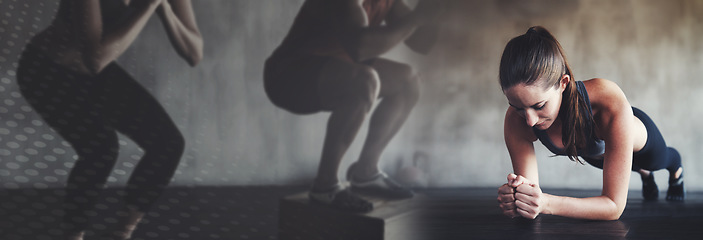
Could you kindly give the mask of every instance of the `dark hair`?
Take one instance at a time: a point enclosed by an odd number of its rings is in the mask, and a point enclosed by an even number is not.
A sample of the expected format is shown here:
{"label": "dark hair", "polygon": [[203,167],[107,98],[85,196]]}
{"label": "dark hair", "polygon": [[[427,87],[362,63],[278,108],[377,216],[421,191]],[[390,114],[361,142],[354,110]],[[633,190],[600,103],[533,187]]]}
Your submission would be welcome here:
{"label": "dark hair", "polygon": [[571,160],[581,162],[578,158],[577,150],[585,147],[591,136],[595,136],[593,126],[593,118],[590,111],[581,111],[588,108],[583,98],[577,89],[573,74],[561,46],[551,33],[541,26],[536,26],[528,29],[526,33],[510,40],[506,46],[501,58],[499,75],[500,85],[503,90],[522,83],[528,85],[539,84],[545,89],[558,86],[563,75],[570,75],[570,80],[562,95],[562,102],[558,115],[562,117],[562,142],[564,146],[564,152]]}

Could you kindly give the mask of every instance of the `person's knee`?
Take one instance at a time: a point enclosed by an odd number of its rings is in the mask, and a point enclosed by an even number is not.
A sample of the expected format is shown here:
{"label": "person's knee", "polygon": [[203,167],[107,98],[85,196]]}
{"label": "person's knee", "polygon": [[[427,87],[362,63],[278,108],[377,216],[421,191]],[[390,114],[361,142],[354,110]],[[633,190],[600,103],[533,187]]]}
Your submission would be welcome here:
{"label": "person's knee", "polygon": [[178,161],[184,151],[185,147],[185,139],[181,133],[178,129],[174,129],[168,134],[169,136],[166,141],[163,145],[159,150],[160,154],[164,156],[164,158],[175,159],[173,160]]}
{"label": "person's knee", "polygon": [[139,139],[135,139],[139,146],[144,150],[145,154],[155,155],[161,164],[168,161],[178,162],[185,148],[185,140],[179,130],[174,127],[167,130],[163,130],[156,133],[152,133],[148,139],[144,138]]}
{"label": "person's knee", "polygon": [[177,131],[177,135],[171,140],[169,151],[173,151],[174,155],[175,155],[179,158],[183,153],[185,149],[185,140],[183,136],[180,132],[181,131]]}
{"label": "person's knee", "polygon": [[667,153],[669,160],[670,165],[666,168],[670,171],[677,171],[682,165],[681,157],[679,152],[674,148],[670,147],[667,147]]}
{"label": "person's knee", "polygon": [[410,65],[404,64],[397,67],[396,74],[398,74],[397,78],[399,79],[402,91],[400,93],[406,100],[407,106],[414,106],[419,99],[420,93],[420,77]]}
{"label": "person's knee", "polygon": [[164,151],[169,153],[169,155],[180,157],[184,151],[185,147],[185,140],[180,131],[176,130],[170,134],[171,136],[167,142]]}
{"label": "person's knee", "polygon": [[369,110],[373,105],[378,97],[380,88],[380,79],[377,72],[373,68],[369,67],[359,67],[354,74],[353,85],[347,97],[347,101],[352,101],[365,107]]}

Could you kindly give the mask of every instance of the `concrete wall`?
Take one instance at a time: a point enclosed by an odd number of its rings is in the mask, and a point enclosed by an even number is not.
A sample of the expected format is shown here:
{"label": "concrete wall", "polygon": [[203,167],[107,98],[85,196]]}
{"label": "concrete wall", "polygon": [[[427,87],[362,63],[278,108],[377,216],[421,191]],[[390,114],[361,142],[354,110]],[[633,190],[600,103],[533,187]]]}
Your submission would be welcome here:
{"label": "concrete wall", "polygon": [[[502,137],[502,120],[507,103],[497,83],[498,63],[505,43],[511,38],[525,32],[529,26],[544,25],[561,41],[578,79],[598,77],[613,80],[622,87],[631,103],[647,112],[658,124],[668,143],[681,151],[689,190],[703,190],[700,174],[703,166],[695,156],[703,155],[703,126],[699,123],[703,116],[702,100],[697,97],[703,94],[703,2],[695,0],[577,1],[533,0],[464,1],[453,0],[442,29],[439,43],[428,56],[417,55],[401,45],[384,57],[411,63],[424,77],[421,100],[406,124],[390,145],[383,156],[382,168],[393,175],[411,164],[417,151],[428,156],[418,165],[427,175],[428,185],[433,187],[462,186],[499,187],[512,170]],[[286,33],[303,0],[213,0],[193,2],[199,24],[205,39],[205,59],[196,68],[190,68],[172,50],[158,19],[152,19],[137,42],[117,61],[160,100],[186,137],[187,148],[172,185],[252,185],[307,184],[315,174],[328,113],[302,116],[290,114],[273,106],[264,94],[262,83],[262,64]],[[18,55],[28,39],[47,25],[54,15],[57,2],[0,0],[0,147],[0,188],[35,187],[62,187],[76,154],[61,137],[48,128],[19,94],[15,79]],[[601,170],[574,163],[563,157],[554,157],[537,143],[542,187],[599,188],[601,184]],[[142,153],[128,138],[122,138],[120,159],[109,181],[111,185],[122,185]],[[341,172],[358,157],[365,128],[346,155]],[[668,173],[656,172],[659,184],[665,188]],[[641,185],[637,176],[632,176],[631,188],[639,189]]]}

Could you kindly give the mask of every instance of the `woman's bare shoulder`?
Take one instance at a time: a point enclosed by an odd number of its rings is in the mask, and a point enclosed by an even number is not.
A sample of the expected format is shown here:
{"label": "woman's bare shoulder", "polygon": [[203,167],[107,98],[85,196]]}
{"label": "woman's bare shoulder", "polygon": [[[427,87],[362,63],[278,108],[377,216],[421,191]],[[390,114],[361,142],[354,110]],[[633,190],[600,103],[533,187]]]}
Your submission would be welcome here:
{"label": "woman's bare shoulder", "polygon": [[612,117],[613,116],[622,113],[624,109],[629,109],[631,106],[624,93],[617,83],[610,80],[599,78],[594,78],[584,82],[589,98],[593,113],[596,119]]}
{"label": "woman's bare shoulder", "polygon": [[589,96],[589,98],[592,104],[599,104],[616,103],[622,101],[626,101],[625,95],[622,90],[618,85],[618,84],[610,80],[601,78],[594,78],[592,79],[583,81]]}

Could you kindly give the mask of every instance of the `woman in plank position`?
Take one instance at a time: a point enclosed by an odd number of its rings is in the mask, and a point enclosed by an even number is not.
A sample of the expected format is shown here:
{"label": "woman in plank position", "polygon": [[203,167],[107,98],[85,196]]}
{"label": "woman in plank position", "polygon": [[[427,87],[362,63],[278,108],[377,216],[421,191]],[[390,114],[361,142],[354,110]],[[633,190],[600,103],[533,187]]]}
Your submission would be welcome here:
{"label": "woman in plank position", "polygon": [[[682,201],[685,195],[680,154],[674,148],[668,147],[656,126],[644,112],[631,106],[623,92],[615,83],[605,79],[596,78],[584,81],[575,80],[560,43],[543,27],[532,27],[524,34],[514,38],[508,42],[501,59],[499,76],[502,89],[510,105],[506,113],[504,124],[504,137],[512,162],[514,173],[509,174],[507,183],[501,186],[498,191],[499,205],[506,216],[534,218],[541,214],[550,214],[576,218],[608,220],[618,219],[625,208],[631,170],[639,173],[643,183],[643,197],[648,200],[658,199],[658,190],[651,171],[665,169],[669,171],[669,186],[666,199],[672,201]],[[581,162],[580,157],[588,163],[603,170],[603,187],[601,196],[585,198],[575,198],[546,194],[542,192],[539,185],[537,163],[533,143],[538,140],[555,154],[568,156],[572,160]]]}

